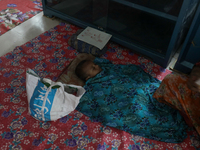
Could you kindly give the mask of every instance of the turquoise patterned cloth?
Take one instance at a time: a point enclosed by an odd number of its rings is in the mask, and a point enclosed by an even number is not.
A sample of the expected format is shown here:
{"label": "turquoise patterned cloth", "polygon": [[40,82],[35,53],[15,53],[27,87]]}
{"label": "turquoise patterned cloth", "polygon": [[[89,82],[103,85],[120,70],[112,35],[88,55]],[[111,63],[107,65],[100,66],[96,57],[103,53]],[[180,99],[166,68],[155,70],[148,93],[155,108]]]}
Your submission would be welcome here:
{"label": "turquoise patterned cloth", "polygon": [[187,136],[186,132],[187,126],[184,120],[178,111],[164,104],[160,103],[155,99],[152,96],[155,91],[160,85],[160,81],[154,78],[148,74],[143,71],[139,66],[133,65],[117,65],[113,64],[105,59],[97,58],[93,61],[97,64],[102,68],[102,71],[93,78],[89,79],[86,83],[84,87],[86,90],[86,92],[81,99],[79,104],[77,110],[90,117],[91,120],[95,121],[100,122],[104,125],[114,127],[125,131],[133,134],[156,140],[161,141],[167,142],[174,143],[182,142]]}

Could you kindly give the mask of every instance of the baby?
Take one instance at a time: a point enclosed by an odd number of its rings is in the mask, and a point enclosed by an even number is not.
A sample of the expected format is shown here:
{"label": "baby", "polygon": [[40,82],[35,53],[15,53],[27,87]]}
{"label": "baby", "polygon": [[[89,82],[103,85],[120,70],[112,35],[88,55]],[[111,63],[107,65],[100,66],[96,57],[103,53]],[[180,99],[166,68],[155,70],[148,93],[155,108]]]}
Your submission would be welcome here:
{"label": "baby", "polygon": [[[160,86],[160,81],[154,78],[150,75],[145,72],[142,68],[136,65],[130,64],[125,65],[119,64],[114,64],[107,59],[99,58],[95,58],[94,62],[89,60],[82,61],[77,67],[75,71],[78,77],[86,82],[83,88],[87,90],[86,91],[81,99],[79,104],[76,109],[77,110],[82,113],[89,116],[91,120],[96,120],[94,121],[100,122],[104,125],[114,127],[129,132],[129,133],[153,139],[158,139],[164,142],[180,142],[184,140],[187,136],[186,130],[187,126],[182,117],[178,111],[164,104],[160,104],[156,99],[152,98],[153,92]],[[159,119],[165,117],[164,122]]]}
{"label": "baby", "polygon": [[76,75],[81,79],[84,81],[86,81],[90,78],[92,78],[96,76],[96,75],[102,71],[102,70],[99,65],[95,64],[93,61],[89,60],[84,60],[80,62],[77,66],[75,70]]}

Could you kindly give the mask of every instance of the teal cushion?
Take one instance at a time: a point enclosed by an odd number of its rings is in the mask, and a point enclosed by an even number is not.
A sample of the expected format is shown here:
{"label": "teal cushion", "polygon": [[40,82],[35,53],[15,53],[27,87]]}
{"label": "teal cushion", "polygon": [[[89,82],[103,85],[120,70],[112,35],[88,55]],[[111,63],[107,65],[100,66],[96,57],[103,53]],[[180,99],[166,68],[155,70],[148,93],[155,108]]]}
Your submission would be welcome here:
{"label": "teal cushion", "polygon": [[97,57],[99,57],[106,53],[107,49],[107,45],[106,44],[102,50],[101,50],[98,48],[92,45],[82,41],[78,40],[77,37],[83,30],[84,29],[82,29],[78,30],[75,34],[72,35],[68,41],[68,44],[79,52],[82,53],[86,53],[91,54]]}

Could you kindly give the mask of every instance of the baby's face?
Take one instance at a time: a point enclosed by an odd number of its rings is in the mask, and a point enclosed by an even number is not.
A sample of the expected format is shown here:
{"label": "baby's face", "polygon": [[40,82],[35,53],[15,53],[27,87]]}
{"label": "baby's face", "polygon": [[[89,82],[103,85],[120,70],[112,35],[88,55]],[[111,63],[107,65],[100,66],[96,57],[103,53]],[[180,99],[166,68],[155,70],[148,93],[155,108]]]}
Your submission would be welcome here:
{"label": "baby's face", "polygon": [[86,63],[85,61],[84,67],[83,65],[84,69],[84,70],[88,75],[89,76],[85,79],[88,80],[90,78],[91,78],[95,76],[103,70],[97,65],[93,62],[91,61],[87,61]]}

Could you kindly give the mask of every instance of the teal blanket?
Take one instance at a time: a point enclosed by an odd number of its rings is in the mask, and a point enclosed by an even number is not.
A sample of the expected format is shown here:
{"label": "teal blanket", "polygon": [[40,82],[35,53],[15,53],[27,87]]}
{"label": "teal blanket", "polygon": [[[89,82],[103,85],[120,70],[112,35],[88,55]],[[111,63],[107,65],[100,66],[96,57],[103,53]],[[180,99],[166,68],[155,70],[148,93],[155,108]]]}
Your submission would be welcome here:
{"label": "teal blanket", "polygon": [[178,111],[164,104],[160,103],[155,99],[152,96],[155,91],[160,85],[160,81],[154,78],[148,74],[143,71],[139,66],[133,65],[116,65],[111,63],[105,59],[97,58],[93,61],[97,64],[102,68],[102,71],[93,78],[89,79],[84,87],[86,92],[81,99],[79,104],[77,110],[90,117],[90,120],[100,122],[104,125],[114,127],[130,133],[148,138],[155,140],[174,143],[182,142],[187,136],[186,131],[187,125]]}

